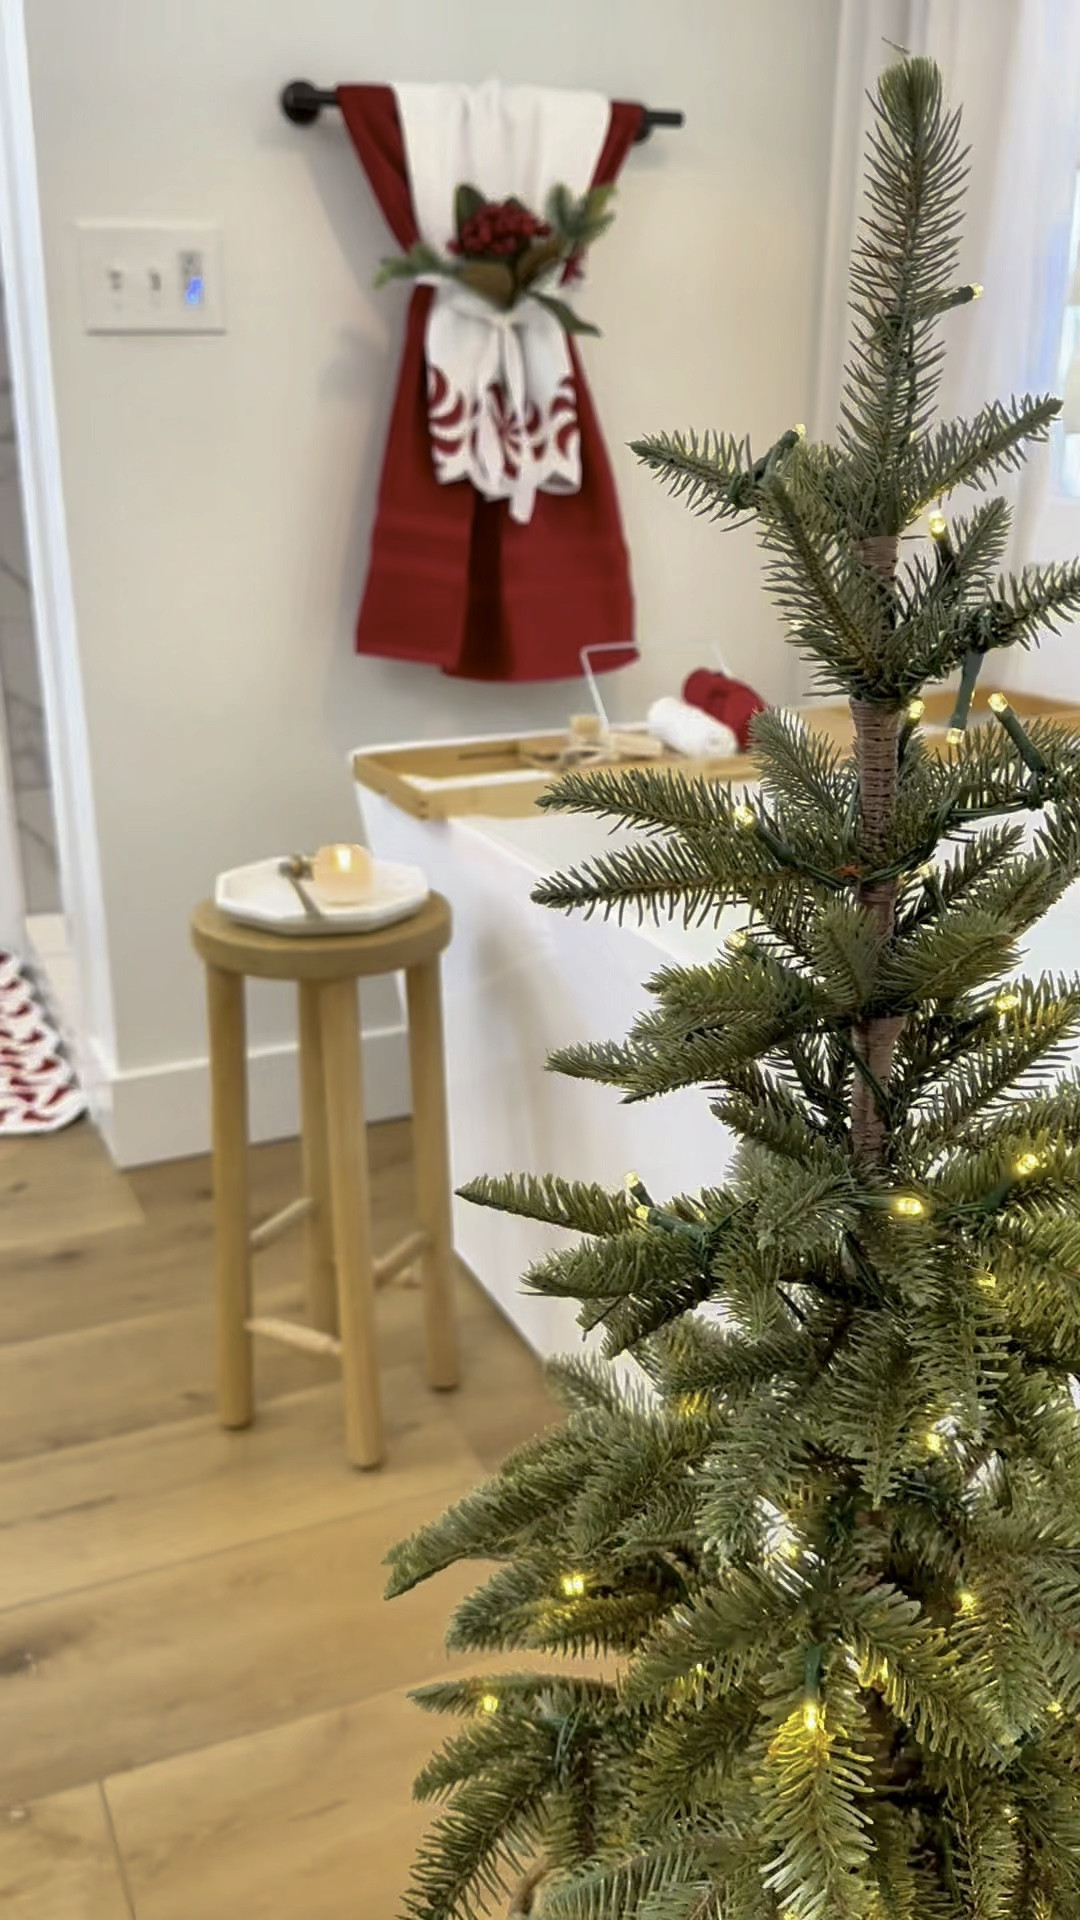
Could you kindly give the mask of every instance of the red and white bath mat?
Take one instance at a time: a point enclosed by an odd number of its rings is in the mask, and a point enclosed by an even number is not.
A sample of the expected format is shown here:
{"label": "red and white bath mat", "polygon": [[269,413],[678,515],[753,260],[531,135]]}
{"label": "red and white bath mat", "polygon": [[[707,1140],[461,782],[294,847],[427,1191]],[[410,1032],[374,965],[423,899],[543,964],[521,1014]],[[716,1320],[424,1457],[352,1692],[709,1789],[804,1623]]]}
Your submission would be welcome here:
{"label": "red and white bath mat", "polygon": [[48,1133],[68,1125],[85,1111],[86,1101],[56,1032],[44,1012],[32,984],[13,956],[0,950],[0,1136]]}

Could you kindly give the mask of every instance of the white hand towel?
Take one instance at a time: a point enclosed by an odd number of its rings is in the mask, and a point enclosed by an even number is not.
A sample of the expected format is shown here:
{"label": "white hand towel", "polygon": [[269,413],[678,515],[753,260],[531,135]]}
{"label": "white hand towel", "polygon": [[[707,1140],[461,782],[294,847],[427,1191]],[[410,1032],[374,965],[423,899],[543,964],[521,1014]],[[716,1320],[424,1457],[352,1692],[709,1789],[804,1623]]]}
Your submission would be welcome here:
{"label": "white hand towel", "polygon": [[739,743],[734,731],[724,723],[716,720],[699,708],[676,697],[665,696],[653,702],[647,713],[647,724],[650,731],[665,744],[688,757],[704,759],[725,758],[739,754]]}
{"label": "white hand towel", "polygon": [[[581,487],[580,448],[572,367],[563,328],[539,302],[527,296],[507,312],[453,282],[432,276],[435,292],[426,332],[429,420],[436,477],[442,483],[468,479],[485,498],[509,500],[511,517],[524,524],[531,518],[537,490],[572,493]],[[513,196],[540,213],[552,186],[563,182],[578,196],[589,186],[607,130],[610,104],[599,94],[506,86],[492,79],[477,88],[454,85],[397,85],[395,90],[420,238],[443,252],[454,233],[453,202],[457,185],[468,182],[493,201]]]}

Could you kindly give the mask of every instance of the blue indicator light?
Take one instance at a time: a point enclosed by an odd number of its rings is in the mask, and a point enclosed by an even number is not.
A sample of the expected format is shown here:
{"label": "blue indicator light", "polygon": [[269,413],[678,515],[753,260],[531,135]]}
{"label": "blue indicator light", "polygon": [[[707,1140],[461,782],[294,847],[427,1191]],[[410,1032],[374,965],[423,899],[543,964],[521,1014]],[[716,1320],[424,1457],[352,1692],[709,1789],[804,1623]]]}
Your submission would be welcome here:
{"label": "blue indicator light", "polygon": [[184,296],[187,305],[193,307],[202,305],[205,289],[203,277],[197,275],[189,278],[185,285]]}

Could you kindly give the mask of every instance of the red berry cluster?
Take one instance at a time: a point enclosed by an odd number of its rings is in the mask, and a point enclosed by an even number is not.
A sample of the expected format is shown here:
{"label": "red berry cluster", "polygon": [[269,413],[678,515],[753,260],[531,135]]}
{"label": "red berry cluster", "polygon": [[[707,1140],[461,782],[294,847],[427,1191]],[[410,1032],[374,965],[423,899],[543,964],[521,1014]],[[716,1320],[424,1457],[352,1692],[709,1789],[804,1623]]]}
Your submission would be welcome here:
{"label": "red berry cluster", "polygon": [[486,203],[464,223],[457,239],[448,243],[451,253],[473,256],[504,258],[518,255],[534,240],[547,237],[551,232],[550,226],[527,209],[510,201]]}

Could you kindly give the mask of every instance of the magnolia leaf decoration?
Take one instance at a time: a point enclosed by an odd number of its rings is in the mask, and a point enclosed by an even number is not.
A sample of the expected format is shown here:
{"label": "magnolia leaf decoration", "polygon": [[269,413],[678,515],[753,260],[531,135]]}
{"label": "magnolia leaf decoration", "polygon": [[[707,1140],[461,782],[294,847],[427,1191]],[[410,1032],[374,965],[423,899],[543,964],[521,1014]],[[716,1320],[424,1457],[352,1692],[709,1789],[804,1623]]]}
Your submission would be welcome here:
{"label": "magnolia leaf decoration", "polygon": [[533,295],[538,303],[555,318],[568,334],[585,334],[599,337],[600,330],[596,325],[586,320],[564,301],[554,296],[544,293],[538,292]]}
{"label": "magnolia leaf decoration", "polygon": [[511,269],[500,261],[470,260],[460,269],[455,277],[470,290],[482,296],[498,307],[506,309],[513,305],[516,289],[515,277]]}
{"label": "magnolia leaf decoration", "polygon": [[466,225],[486,204],[484,195],[474,186],[468,183],[460,183],[456,189],[454,199],[454,218],[455,232],[459,236]]}
{"label": "magnolia leaf decoration", "polygon": [[517,265],[516,275],[519,286],[527,286],[562,260],[563,243],[560,237],[554,233],[536,241],[526,248]]}
{"label": "magnolia leaf decoration", "polygon": [[456,187],[453,198],[455,233],[444,254],[425,242],[418,242],[404,254],[383,259],[374,283],[379,286],[396,279],[455,280],[505,313],[528,298],[542,306],[568,334],[597,334],[599,329],[579,316],[571,304],[551,290],[579,277],[585,252],[611,226],[613,185],[591,188],[579,198],[565,184],[556,185],[549,193],[542,218],[515,196],[490,201],[475,184],[463,182]]}

